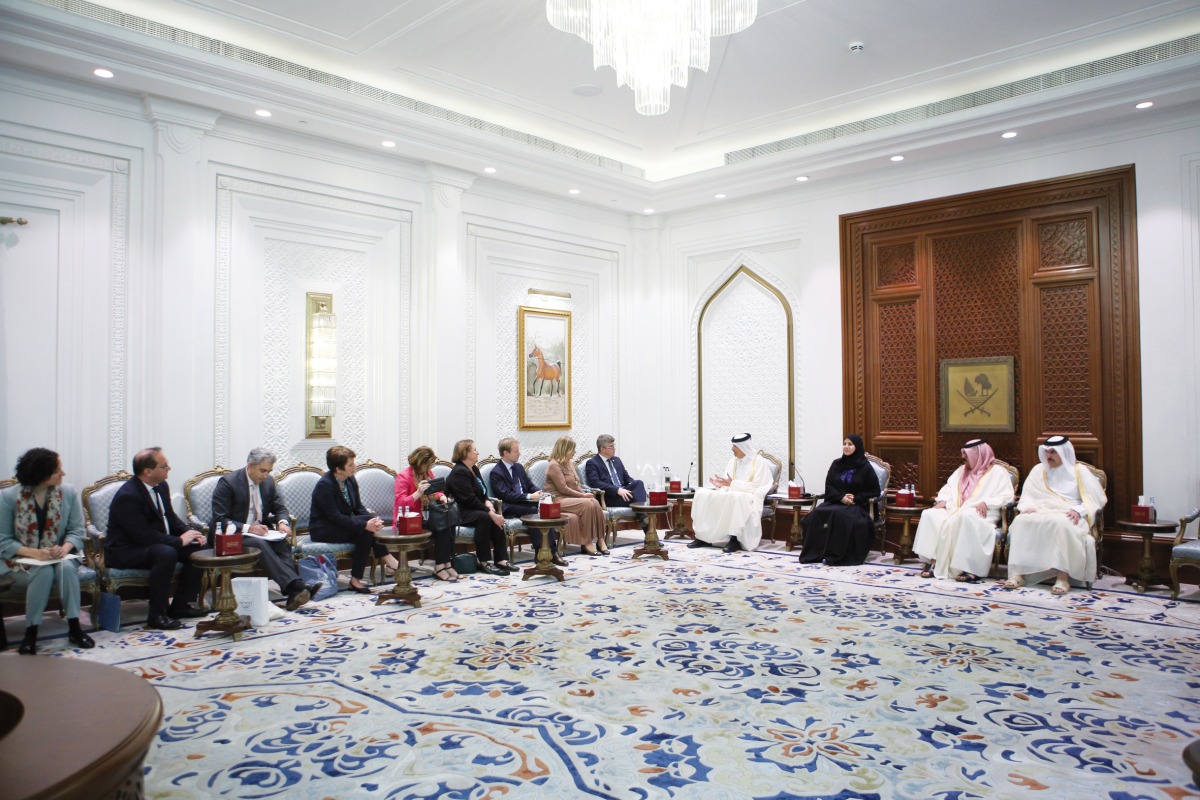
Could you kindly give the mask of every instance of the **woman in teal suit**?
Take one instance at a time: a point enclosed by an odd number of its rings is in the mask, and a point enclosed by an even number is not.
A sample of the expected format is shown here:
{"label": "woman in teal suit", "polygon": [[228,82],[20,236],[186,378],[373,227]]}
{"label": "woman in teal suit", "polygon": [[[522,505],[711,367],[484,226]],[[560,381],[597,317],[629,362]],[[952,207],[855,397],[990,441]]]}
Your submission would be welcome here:
{"label": "woman in teal suit", "polygon": [[[79,560],[65,557],[74,554],[83,555],[84,520],[80,496],[72,486],[63,484],[64,473],[58,453],[44,448],[34,448],[23,454],[16,464],[17,485],[0,492],[0,573],[13,569],[18,587],[25,587],[27,628],[18,652],[22,654],[36,654],[39,624],[56,583],[68,622],[70,642],[81,648],[92,648],[96,644],[80,627],[79,617],[80,605]],[[41,565],[22,564],[15,559],[57,562]]]}

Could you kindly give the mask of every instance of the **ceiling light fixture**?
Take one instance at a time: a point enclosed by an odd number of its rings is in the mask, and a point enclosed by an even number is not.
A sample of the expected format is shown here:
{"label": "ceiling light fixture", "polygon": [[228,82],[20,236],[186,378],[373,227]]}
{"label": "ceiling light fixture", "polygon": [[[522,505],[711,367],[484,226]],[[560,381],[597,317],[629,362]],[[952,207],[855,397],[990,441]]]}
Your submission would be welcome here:
{"label": "ceiling light fixture", "polygon": [[1019,134],[1015,131],[1008,131],[1001,134],[1002,138],[1007,139],[1015,138]]}
{"label": "ceiling light fixture", "polygon": [[905,157],[902,155],[895,155],[890,158],[890,160],[894,162],[898,162],[903,161]]}
{"label": "ceiling light fixture", "polygon": [[580,194],[580,190],[575,188],[573,188],[568,190],[569,194],[573,195],[577,195]]}
{"label": "ceiling light fixture", "polygon": [[801,182],[806,182],[809,180],[809,176],[801,175],[803,176],[798,176],[796,177],[796,181]]}
{"label": "ceiling light fixture", "polygon": [[112,71],[105,68],[97,68],[93,70],[93,74],[97,77],[108,79],[113,78],[114,74]]}
{"label": "ceiling light fixture", "polygon": [[689,67],[708,71],[712,37],[736,33],[750,27],[757,14],[757,0],[681,0],[647,3],[640,0],[546,0],[546,16],[552,27],[578,36],[594,46],[593,67],[610,66],[616,71],[618,86],[628,85],[634,91],[636,112],[645,115],[660,115],[669,110],[671,85],[687,87]]}
{"label": "ceiling light fixture", "polygon": [[486,167],[482,170],[488,174],[493,174],[497,172],[496,168],[492,167]]}
{"label": "ceiling light fixture", "polygon": [[643,213],[647,215],[651,215],[655,213],[655,209],[651,208],[647,208],[643,210]]}
{"label": "ceiling light fixture", "polygon": [[726,194],[720,193],[719,194],[715,194],[714,197],[716,199],[722,199],[726,198]]}
{"label": "ceiling light fixture", "polygon": [[1135,109],[1143,109],[1151,107],[1155,104],[1151,101],[1144,101],[1135,105]]}
{"label": "ceiling light fixture", "polygon": [[255,112],[256,115],[260,117],[267,118],[272,116],[272,114],[269,110],[263,109],[257,109]]}
{"label": "ceiling light fixture", "polygon": [[381,142],[381,146],[388,148],[392,148],[396,146],[396,142],[389,140],[385,140]]}

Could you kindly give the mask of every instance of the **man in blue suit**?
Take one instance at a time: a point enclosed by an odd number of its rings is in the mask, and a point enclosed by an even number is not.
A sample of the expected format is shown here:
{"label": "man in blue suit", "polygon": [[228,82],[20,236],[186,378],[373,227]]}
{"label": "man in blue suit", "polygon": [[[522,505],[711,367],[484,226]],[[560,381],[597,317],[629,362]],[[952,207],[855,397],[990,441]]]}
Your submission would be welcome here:
{"label": "man in blue suit", "polygon": [[[620,459],[616,455],[614,436],[603,434],[597,438],[597,455],[588,460],[584,469],[588,486],[604,490],[607,507],[628,507],[632,503],[647,503],[648,496],[643,482],[631,478]],[[637,514],[638,519],[644,530],[647,526],[647,520],[644,514]]]}
{"label": "man in blue suit", "polygon": [[[524,468],[519,462],[521,454],[519,441],[513,438],[502,438],[498,444],[501,461],[493,467],[488,478],[491,494],[502,501],[502,513],[505,518],[516,518],[537,512],[537,504],[545,494],[533,484]],[[553,562],[560,566],[567,566],[567,562],[558,552],[557,531],[552,530],[549,544]],[[541,544],[541,531],[530,529],[529,534],[535,553]]]}

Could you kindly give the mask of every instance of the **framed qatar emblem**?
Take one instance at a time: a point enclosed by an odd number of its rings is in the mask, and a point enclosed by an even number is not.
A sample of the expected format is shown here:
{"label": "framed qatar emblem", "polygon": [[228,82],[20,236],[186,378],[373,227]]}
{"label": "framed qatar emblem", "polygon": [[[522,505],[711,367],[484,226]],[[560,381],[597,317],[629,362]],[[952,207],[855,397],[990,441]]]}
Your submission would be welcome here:
{"label": "framed qatar emblem", "polygon": [[943,359],[940,363],[940,430],[952,432],[1015,432],[1015,383],[1014,360],[1011,356],[961,359]]}
{"label": "framed qatar emblem", "polygon": [[519,429],[554,429],[571,427],[571,312],[522,306],[518,308],[518,353]]}

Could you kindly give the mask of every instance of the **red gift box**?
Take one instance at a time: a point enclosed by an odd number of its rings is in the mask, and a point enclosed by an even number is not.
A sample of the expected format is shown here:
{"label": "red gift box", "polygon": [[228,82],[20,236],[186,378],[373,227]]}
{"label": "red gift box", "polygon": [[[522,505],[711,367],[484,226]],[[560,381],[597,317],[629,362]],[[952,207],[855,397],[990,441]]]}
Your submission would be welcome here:
{"label": "red gift box", "polygon": [[677,493],[682,491],[682,482],[678,480],[670,480],[669,483],[669,491],[672,492]]}
{"label": "red gift box", "polygon": [[421,514],[412,512],[406,514],[402,512],[397,518],[395,522],[394,529],[397,535],[414,535],[423,533],[423,518]]}
{"label": "red gift box", "polygon": [[223,533],[218,533],[215,537],[214,549],[217,556],[222,556],[235,555],[243,553],[243,537],[241,533],[236,532],[231,534]]}
{"label": "red gift box", "polygon": [[650,491],[648,501],[650,505],[667,505],[667,493],[664,491]]}
{"label": "red gift box", "polygon": [[915,507],[915,493],[903,490],[898,490],[895,496],[896,506],[902,508],[911,508]]}
{"label": "red gift box", "polygon": [[557,519],[561,517],[561,503],[553,502],[539,504],[539,517],[542,519]]}
{"label": "red gift box", "polygon": [[790,485],[787,487],[788,499],[793,500],[798,500],[802,498],[802,487],[794,485]]}
{"label": "red gift box", "polygon": [[1131,510],[1131,521],[1137,523],[1156,523],[1156,509],[1152,506],[1132,505]]}

